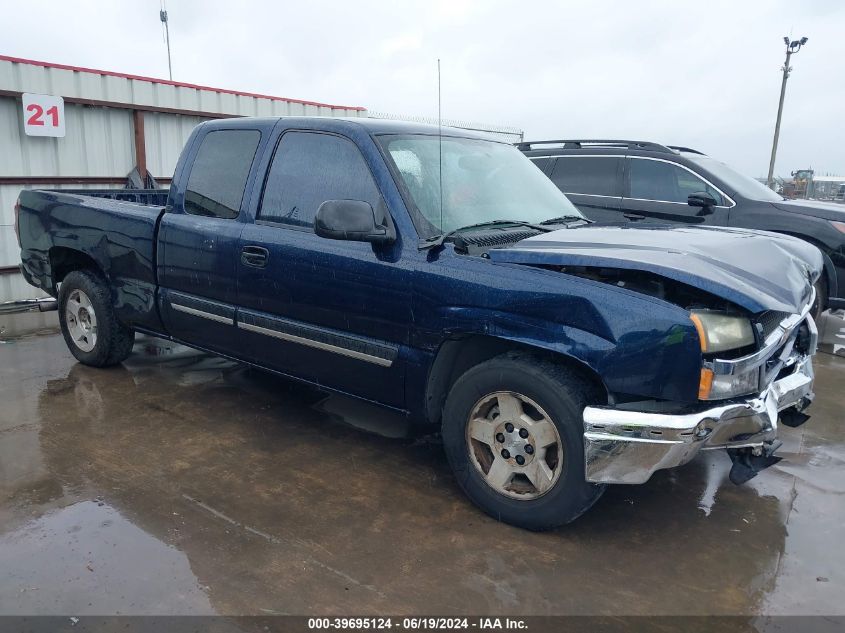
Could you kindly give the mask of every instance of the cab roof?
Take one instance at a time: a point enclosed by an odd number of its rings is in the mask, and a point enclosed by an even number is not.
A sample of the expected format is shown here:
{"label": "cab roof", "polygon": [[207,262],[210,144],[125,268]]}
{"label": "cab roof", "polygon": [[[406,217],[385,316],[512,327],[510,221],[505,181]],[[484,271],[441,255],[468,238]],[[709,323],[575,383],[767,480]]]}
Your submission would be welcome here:
{"label": "cab roof", "polygon": [[410,134],[451,137],[470,138],[502,142],[494,137],[477,132],[458,128],[397,120],[358,117],[238,117],[208,121],[202,125],[216,129],[249,128],[270,129],[283,119],[288,127],[301,127],[311,129],[324,129],[330,131],[341,131],[364,130],[373,136]]}

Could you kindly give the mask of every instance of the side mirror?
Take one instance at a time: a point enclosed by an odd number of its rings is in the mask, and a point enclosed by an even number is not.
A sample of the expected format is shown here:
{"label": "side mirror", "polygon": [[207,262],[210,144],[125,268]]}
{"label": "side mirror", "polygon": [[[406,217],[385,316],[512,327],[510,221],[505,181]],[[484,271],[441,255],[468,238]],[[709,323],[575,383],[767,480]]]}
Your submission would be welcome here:
{"label": "side mirror", "polygon": [[699,207],[703,209],[716,206],[717,202],[713,196],[705,192],[696,192],[688,195],[688,205],[694,207]]}
{"label": "side mirror", "polygon": [[321,204],[315,217],[314,232],[319,236],[330,239],[368,242],[382,244],[392,243],[395,239],[395,230],[389,215],[381,203],[376,211],[368,202],[353,200],[328,200]]}

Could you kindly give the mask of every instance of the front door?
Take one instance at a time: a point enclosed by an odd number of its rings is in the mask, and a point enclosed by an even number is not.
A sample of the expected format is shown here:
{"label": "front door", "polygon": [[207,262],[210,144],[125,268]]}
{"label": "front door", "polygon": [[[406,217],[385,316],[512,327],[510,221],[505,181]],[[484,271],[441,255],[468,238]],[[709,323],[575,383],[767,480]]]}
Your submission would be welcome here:
{"label": "front door", "polygon": [[238,338],[244,350],[252,357],[276,370],[398,407],[404,406],[404,362],[402,350],[407,348],[411,319],[410,272],[400,266],[401,241],[385,246],[320,238],[313,232],[314,218],[323,201],[342,199],[366,201],[374,207],[385,204],[360,149],[348,138],[326,133],[293,130],[283,133],[272,160],[255,222],[246,225],[241,236],[238,269]]}
{"label": "front door", "polygon": [[[624,215],[627,219],[649,223],[678,223],[723,226],[728,225],[728,215],[731,201],[720,191],[696,173],[682,165],[662,159],[643,157],[629,156],[627,160],[627,195],[623,198],[622,205]],[[717,205],[706,209],[690,206],[687,201],[689,194],[707,192],[717,201]]]}

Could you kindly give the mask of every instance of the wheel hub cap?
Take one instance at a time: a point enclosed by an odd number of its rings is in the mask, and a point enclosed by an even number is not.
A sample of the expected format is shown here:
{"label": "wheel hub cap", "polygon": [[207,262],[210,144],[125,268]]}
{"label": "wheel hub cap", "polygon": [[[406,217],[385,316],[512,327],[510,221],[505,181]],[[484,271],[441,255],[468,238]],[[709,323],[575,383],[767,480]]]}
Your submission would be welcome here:
{"label": "wheel hub cap", "polygon": [[[509,422],[507,423],[503,422],[496,427],[494,451],[505,459],[512,466],[522,466],[530,464],[533,459],[535,454],[533,450],[534,442],[533,437],[530,432],[524,427],[520,428]],[[521,437],[520,430],[526,437]],[[504,450],[509,457],[504,457]]]}
{"label": "wheel hub cap", "polygon": [[69,335],[75,346],[84,352],[89,352],[94,349],[97,339],[97,319],[92,303],[86,293],[76,288],[69,294],[65,309],[65,319]]}
{"label": "wheel hub cap", "polygon": [[551,419],[538,404],[526,396],[515,392],[495,392],[480,399],[472,409],[467,425],[467,444],[470,460],[489,486],[501,494],[512,498],[525,499],[537,498],[548,492],[559,479],[563,464],[563,446],[557,429]]}

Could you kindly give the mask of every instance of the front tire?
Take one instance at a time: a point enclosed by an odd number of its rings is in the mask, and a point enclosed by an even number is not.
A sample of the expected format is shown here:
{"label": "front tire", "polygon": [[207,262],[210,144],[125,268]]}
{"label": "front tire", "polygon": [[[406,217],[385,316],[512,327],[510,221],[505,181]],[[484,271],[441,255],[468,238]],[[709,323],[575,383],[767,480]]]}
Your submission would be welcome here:
{"label": "front tire", "polygon": [[601,400],[600,390],[594,385],[566,367],[520,353],[508,353],[475,366],[458,379],[448,395],[444,411],[442,434],[447,457],[460,487],[475,504],[497,520],[533,530],[551,529],[573,521],[597,502],[604,488],[585,481],[582,413],[585,405]]}
{"label": "front tire", "polygon": [[117,319],[112,305],[110,289],[106,281],[97,273],[87,270],[69,272],[62,282],[58,297],[60,326],[67,345],[74,357],[81,363],[96,367],[106,367],[120,363],[128,357],[134,344],[134,331],[120,323]]}

